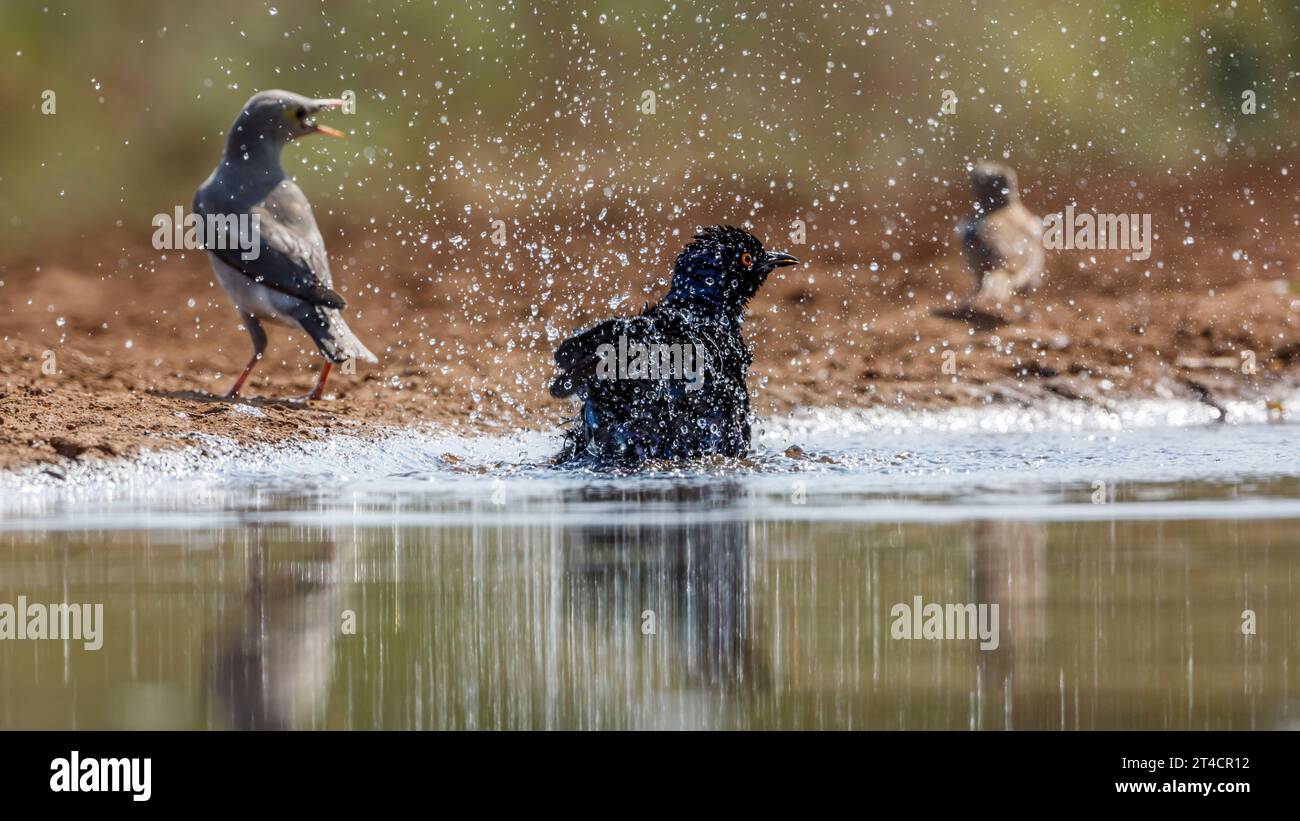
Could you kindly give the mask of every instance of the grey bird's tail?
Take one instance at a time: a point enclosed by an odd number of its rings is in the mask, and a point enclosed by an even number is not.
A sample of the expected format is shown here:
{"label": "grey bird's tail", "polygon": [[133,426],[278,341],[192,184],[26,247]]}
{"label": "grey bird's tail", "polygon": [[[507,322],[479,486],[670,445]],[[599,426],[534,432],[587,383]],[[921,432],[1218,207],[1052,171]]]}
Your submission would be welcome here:
{"label": "grey bird's tail", "polygon": [[354,359],[377,364],[377,358],[353,333],[338,310],[330,308],[302,303],[294,313],[293,317],[312,338],[323,355],[332,362],[341,363]]}

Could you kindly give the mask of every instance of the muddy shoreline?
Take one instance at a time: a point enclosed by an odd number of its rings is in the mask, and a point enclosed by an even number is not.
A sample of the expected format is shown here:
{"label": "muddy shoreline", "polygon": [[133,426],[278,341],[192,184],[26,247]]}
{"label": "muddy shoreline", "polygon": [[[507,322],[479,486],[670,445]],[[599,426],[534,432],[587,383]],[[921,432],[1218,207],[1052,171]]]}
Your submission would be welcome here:
{"label": "muddy shoreline", "polygon": [[[201,254],[159,252],[122,232],[66,248],[53,259],[16,259],[0,267],[0,469],[133,454],[192,444],[195,434],[213,434],[248,443],[292,441],[342,431],[362,435],[425,424],[465,433],[548,429],[563,423],[572,409],[547,395],[552,350],[564,334],[604,316],[633,313],[661,293],[682,226],[661,226],[640,259],[627,260],[629,242],[616,231],[547,246],[547,239],[501,250],[476,237],[464,249],[375,242],[363,226],[327,225],[327,237],[352,326],[381,361],[331,378],[328,401],[308,404],[289,400],[310,390],[320,361],[302,334],[271,328],[271,349],[237,403],[220,398],[250,353],[247,338]],[[1300,243],[1280,209],[1244,204],[1227,182],[1216,194],[1201,197],[1195,230],[1183,229],[1174,197],[1150,197],[1160,235],[1152,259],[1136,262],[1119,251],[1049,255],[1044,287],[1003,307],[997,328],[951,317],[972,283],[951,235],[953,203],[903,227],[886,218],[826,217],[811,222],[808,246],[787,248],[783,231],[796,214],[769,215],[752,229],[772,247],[795,251],[806,262],[770,282],[752,304],[745,335],[756,352],[750,380],[756,414],[766,416],[806,408],[936,408],[995,403],[1030,404],[1054,397],[1100,405],[1126,398],[1185,398],[1219,404],[1233,397],[1277,401],[1300,384],[1300,278],[1287,280],[1300,257]],[[1053,207],[1028,192],[1027,203],[1043,214]],[[1176,241],[1183,231],[1197,235],[1194,245]],[[1294,201],[1300,191],[1274,192]]]}

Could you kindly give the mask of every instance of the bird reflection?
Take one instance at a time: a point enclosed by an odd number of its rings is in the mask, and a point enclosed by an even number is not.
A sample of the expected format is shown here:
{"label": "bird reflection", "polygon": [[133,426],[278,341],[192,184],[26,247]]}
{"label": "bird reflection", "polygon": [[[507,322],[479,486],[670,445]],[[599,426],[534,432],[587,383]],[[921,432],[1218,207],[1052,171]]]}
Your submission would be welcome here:
{"label": "bird reflection", "polygon": [[245,551],[247,587],[239,605],[227,608],[220,627],[214,632],[209,661],[210,724],[238,729],[307,729],[324,727],[337,638],[340,631],[342,567],[353,555],[353,549],[325,542],[309,547],[306,555],[291,544],[268,545],[255,533],[255,541]]}
{"label": "bird reflection", "polygon": [[1028,671],[1041,669],[1045,651],[1045,608],[1047,589],[1047,525],[1041,522],[981,521],[974,524],[967,539],[973,568],[973,602],[999,605],[1000,634],[998,649],[977,654],[983,675],[991,678],[990,685],[1000,692],[1007,712],[1004,717],[1007,730],[1013,727],[1014,686],[1017,668]]}
{"label": "bird reflection", "polygon": [[[564,546],[565,592],[575,619],[626,639],[635,651],[635,642],[646,642],[649,670],[640,671],[643,680],[659,681],[668,690],[678,689],[677,706],[695,713],[681,698],[683,687],[699,701],[733,701],[736,695],[763,688],[765,677],[754,650],[749,579],[750,524],[745,518],[727,514],[742,493],[737,485],[650,485],[587,487],[572,493],[573,504],[606,512],[607,521],[576,528]],[[672,724],[661,705],[649,722]]]}

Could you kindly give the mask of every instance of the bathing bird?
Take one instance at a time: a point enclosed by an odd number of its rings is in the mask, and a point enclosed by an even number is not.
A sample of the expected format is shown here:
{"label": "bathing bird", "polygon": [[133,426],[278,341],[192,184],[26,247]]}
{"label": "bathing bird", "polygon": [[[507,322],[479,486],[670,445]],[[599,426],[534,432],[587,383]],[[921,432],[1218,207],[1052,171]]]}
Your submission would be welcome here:
{"label": "bathing bird", "polygon": [[1009,166],[987,161],[975,165],[970,175],[974,205],[973,212],[961,222],[959,229],[968,263],[976,278],[975,303],[992,304],[1006,302],[1012,294],[1030,291],[1037,287],[1043,266],[1042,222],[1020,202],[1016,173]]}
{"label": "bathing bird", "polygon": [[766,251],[758,239],[742,229],[717,225],[699,232],[676,258],[667,296],[637,316],[606,320],[563,341],[554,355],[560,372],[551,385],[552,396],[574,398],[580,405],[580,413],[569,429],[558,461],[589,460],[609,464],[633,465],[650,459],[679,459],[714,454],[742,458],[750,446],[749,396],[745,378],[753,356],[741,336],[744,309],[774,269],[799,262],[789,254]]}
{"label": "bathing bird", "polygon": [[228,133],[222,161],[197,191],[191,207],[203,225],[218,227],[204,231],[202,239],[217,279],[231,299],[252,341],[254,354],[226,396],[237,397],[268,344],[263,322],[272,322],[306,331],[325,359],[316,384],[305,400],[320,400],[332,365],[358,359],[373,363],[378,360],[352,332],[341,314],[345,301],[334,289],[326,249],[306,195],[281,167],[281,151],[290,141],[312,134],[342,137],[344,133],[314,121],[320,111],[343,106],[343,100],[311,99],[288,91],[272,90],[256,93],[244,106]]}

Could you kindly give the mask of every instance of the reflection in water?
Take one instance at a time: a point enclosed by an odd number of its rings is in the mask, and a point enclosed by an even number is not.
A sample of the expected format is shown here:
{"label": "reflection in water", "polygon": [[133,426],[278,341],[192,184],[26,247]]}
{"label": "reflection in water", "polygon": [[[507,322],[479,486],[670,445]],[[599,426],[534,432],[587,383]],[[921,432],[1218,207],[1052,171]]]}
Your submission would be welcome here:
{"label": "reflection in water", "polygon": [[[510,496],[500,505],[479,494],[368,499],[350,512],[366,523],[422,512],[443,521],[358,527],[338,503],[292,494],[231,500],[201,528],[0,532],[0,598],[104,603],[103,649],[93,652],[60,642],[0,641],[0,727],[439,728],[1260,728],[1295,726],[1300,717],[1300,558],[1296,519],[1097,519],[1094,505],[1052,521],[860,521],[818,518],[815,498],[803,507],[744,482],[704,481],[591,482],[544,497]],[[919,596],[927,602],[999,604],[1000,646],[983,652],[974,641],[903,641],[890,638],[890,606]],[[1255,612],[1256,634],[1242,634],[1244,609]],[[1264,498],[1283,487],[1258,482],[1251,491]],[[342,630],[344,611],[355,611],[356,634]]]}
{"label": "reflection in water", "polygon": [[[1003,711],[977,720],[979,726],[992,729],[1014,729],[1015,687],[1018,667],[1029,672],[1042,665],[1046,634],[1043,604],[1046,594],[1046,564],[1047,526],[1040,522],[981,521],[972,524],[967,541],[972,571],[972,593],[969,602],[998,604],[1000,621],[999,645],[997,650],[978,653],[981,678],[1002,697]],[[998,715],[1004,720],[999,726]]]}
{"label": "reflection in water", "polygon": [[[575,528],[564,541],[562,589],[576,618],[616,643],[640,644],[649,666],[642,675],[662,689],[673,687],[671,698],[651,699],[638,726],[697,727],[713,725],[743,695],[764,688],[765,678],[754,651],[749,608],[749,522],[725,515],[743,493],[734,483],[585,488],[572,492],[569,503],[662,512]],[[685,508],[696,513],[686,518],[674,512]]]}
{"label": "reflection in water", "polygon": [[317,729],[325,726],[328,692],[335,665],[335,643],[341,629],[340,593],[342,569],[353,553],[328,541],[312,546],[301,556],[295,544],[269,545],[258,528],[250,531],[250,542],[236,557],[243,574],[245,591],[239,601],[221,611],[221,623],[211,639],[209,720],[215,725],[243,729]]}

